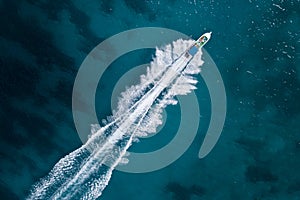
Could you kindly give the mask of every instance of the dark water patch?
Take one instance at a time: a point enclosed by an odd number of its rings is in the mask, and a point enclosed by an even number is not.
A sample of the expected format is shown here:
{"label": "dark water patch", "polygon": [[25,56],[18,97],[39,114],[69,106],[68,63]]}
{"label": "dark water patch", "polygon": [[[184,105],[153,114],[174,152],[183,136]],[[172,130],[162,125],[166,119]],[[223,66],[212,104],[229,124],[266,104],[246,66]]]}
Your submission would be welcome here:
{"label": "dark water patch", "polygon": [[59,2],[54,1],[32,0],[27,0],[27,2],[38,7],[43,10],[43,11],[47,16],[48,19],[55,21],[59,21],[60,20],[59,16],[60,18],[61,11],[65,10],[71,4],[72,4],[70,0],[66,0],[58,3]]}
{"label": "dark water patch", "polygon": [[173,182],[169,183],[168,183],[166,187],[167,192],[171,192],[172,194],[172,198],[176,200],[189,200],[190,198],[190,194],[188,189],[177,183]]}
{"label": "dark water patch", "polygon": [[287,189],[287,193],[294,194],[292,193],[300,192],[300,181],[299,180],[292,183],[290,183]]}
{"label": "dark water patch", "polygon": [[198,185],[193,185],[190,187],[185,187],[175,182],[171,182],[166,185],[165,190],[168,193],[172,193],[172,198],[175,200],[190,200],[192,195],[201,196],[205,194],[205,189],[202,187]]}
{"label": "dark water patch", "polygon": [[[83,52],[88,53],[99,43],[105,39],[101,38],[100,38],[94,34],[90,28],[90,22],[91,20],[89,16],[80,10],[71,2],[69,2],[67,6],[67,8],[70,12],[70,16],[71,16],[70,20],[76,27],[80,35],[81,35],[86,39],[84,44],[81,45],[80,48]],[[112,1],[107,1],[110,2]]]}
{"label": "dark water patch", "polygon": [[253,183],[260,182],[274,182],[278,180],[278,177],[272,173],[270,169],[266,167],[253,165],[249,165],[251,166],[248,166],[246,171],[245,174],[246,180]]}
{"label": "dark water patch", "polygon": [[17,60],[9,59],[11,60],[4,60],[0,58],[1,63],[0,68],[0,74],[2,75],[0,81],[0,92],[1,96],[0,101],[3,105],[3,101],[7,101],[10,99],[4,98],[3,100],[3,97],[17,97],[21,98],[22,97],[35,95],[35,90],[37,82],[38,84],[39,78],[39,74],[38,70],[28,65]]}
{"label": "dark water patch", "polygon": [[67,110],[71,110],[72,103],[71,105],[72,99],[72,91],[73,85],[74,80],[70,80],[66,79],[67,80],[59,80],[54,92],[50,92],[49,96],[58,100],[65,106]]}
{"label": "dark water patch", "polygon": [[108,1],[106,0],[101,0],[100,2],[100,6],[102,11],[107,14],[112,14],[114,10],[114,4],[117,3],[113,0]]}
{"label": "dark water patch", "polygon": [[[66,149],[57,144],[56,137],[59,137],[53,124],[56,124],[58,119],[54,121],[48,121],[52,119],[52,114],[50,113],[51,116],[48,118],[49,112],[48,115],[45,111],[45,115],[42,117],[28,111],[22,111],[18,109],[20,107],[17,105],[13,105],[6,103],[2,108],[5,115],[1,120],[1,133],[0,135],[1,141],[8,145],[17,149],[27,146],[34,146],[34,152],[41,157],[48,156],[50,152],[56,151],[62,153],[66,153]],[[5,152],[7,150],[1,149]]]}
{"label": "dark water patch", "polygon": [[205,194],[205,189],[202,187],[198,185],[192,185],[189,189],[191,193],[197,195],[197,196],[201,196]]}
{"label": "dark water patch", "polygon": [[28,2],[41,8],[47,15],[49,19],[54,20],[59,20],[59,15],[62,10],[70,3],[70,0],[66,0],[61,2],[51,1],[45,1],[39,0],[35,1],[31,0],[27,0]]}
{"label": "dark water patch", "polygon": [[8,123],[4,123],[1,128],[1,131],[3,131],[1,134],[1,138],[6,144],[10,144],[18,148],[20,148],[24,146],[29,143],[29,139],[30,140],[27,134],[28,133],[24,133],[24,130],[20,128],[19,130],[18,127],[14,127],[14,126],[13,122],[6,122]]}
{"label": "dark water patch", "polygon": [[[43,93],[39,94],[41,93],[37,93],[34,97],[34,106],[41,107],[43,107],[49,104],[50,103],[49,96],[47,94]],[[46,87],[45,89],[47,89]]]}
{"label": "dark water patch", "polygon": [[129,8],[133,10],[137,13],[142,13],[140,14],[148,12],[148,8],[149,9],[146,2],[145,1],[133,0],[124,0],[125,3],[128,7]]}
{"label": "dark water patch", "polygon": [[[27,167],[30,171],[34,172],[38,169],[36,163],[29,156],[28,158],[29,151],[25,151],[25,150],[21,151],[11,146],[8,147],[5,143],[4,145],[3,144],[1,140],[1,146],[2,146],[6,146],[3,148],[1,147],[0,152],[0,159],[2,163],[4,163],[2,166],[2,170],[0,171],[1,175],[1,180],[3,180],[8,177],[9,178],[17,176],[24,176],[24,170],[26,171]],[[6,175],[10,175],[9,177]]]}
{"label": "dark water patch", "polygon": [[3,183],[1,181],[0,186],[0,193],[1,199],[6,200],[17,200],[19,199],[17,195],[8,187]]}
{"label": "dark water patch", "polygon": [[[69,0],[58,3],[58,2],[54,1],[48,1],[36,3],[36,2],[32,3],[39,7],[46,13],[48,18],[56,21],[60,20],[59,17],[60,13],[64,10],[68,11],[70,15],[70,22],[74,24],[76,26],[78,33],[84,37],[86,39],[84,45],[83,43],[81,47],[78,48],[86,53],[87,53],[97,44],[101,41],[103,40],[95,35],[91,30],[89,26],[90,22],[90,20],[89,16],[75,6],[73,2]],[[110,1],[104,1],[107,2],[112,2]]]}
{"label": "dark water patch", "polygon": [[[53,137],[54,129],[51,123],[45,119],[35,115],[31,113],[27,113],[26,111],[20,111],[9,105],[4,106],[4,111],[6,114],[3,125],[1,128],[1,139],[12,146],[19,147],[27,145],[34,144],[38,152],[44,155],[48,153],[50,148],[54,148],[58,147],[52,142],[51,137]],[[14,124],[15,123],[18,125],[14,126]]]}
{"label": "dark water patch", "polygon": [[142,14],[147,17],[149,21],[155,21],[156,17],[155,13],[152,11],[151,10],[147,4],[147,2],[146,1],[134,0],[124,0],[125,3],[128,8],[132,10],[136,13],[138,14]]}
{"label": "dark water patch", "polygon": [[[19,43],[32,54],[36,57],[36,58],[40,68],[51,68],[51,65],[55,63],[61,67],[66,69],[70,69],[70,66],[74,66],[74,60],[68,56],[61,52],[54,46],[53,41],[53,37],[51,33],[43,29],[39,24],[37,19],[33,18],[27,18],[25,19],[20,16],[18,10],[18,5],[17,1],[11,0],[13,1],[5,1],[3,4],[2,17],[0,18],[0,22],[2,25],[0,35],[8,39]],[[9,21],[11,23],[6,23]]]}
{"label": "dark water patch", "polygon": [[[104,39],[99,37],[95,34],[93,32],[90,28],[90,17],[84,12],[77,7],[73,1],[67,0],[68,1],[61,2],[59,3],[55,1],[29,1],[29,3],[39,7],[47,15],[48,19],[56,21],[60,21],[60,16],[61,14],[64,10],[68,12],[70,18],[70,22],[74,24],[79,34],[83,36],[84,40],[84,43],[80,43],[79,49],[86,53],[90,52],[93,47],[100,42],[104,40]],[[102,5],[111,4],[113,3],[110,1],[104,1],[99,3],[99,7],[102,7]]]}
{"label": "dark water patch", "polygon": [[266,143],[262,140],[255,138],[251,138],[243,136],[236,140],[235,142],[242,147],[254,157],[256,157],[257,154],[259,154],[259,150],[263,148],[265,144]]}

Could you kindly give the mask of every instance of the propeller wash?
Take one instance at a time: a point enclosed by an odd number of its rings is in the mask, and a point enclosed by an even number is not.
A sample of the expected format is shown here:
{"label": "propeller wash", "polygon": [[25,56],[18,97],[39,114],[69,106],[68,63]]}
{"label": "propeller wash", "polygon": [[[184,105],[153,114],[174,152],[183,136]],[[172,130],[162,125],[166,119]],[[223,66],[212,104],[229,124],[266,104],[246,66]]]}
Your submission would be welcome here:
{"label": "propeller wash", "polygon": [[130,87],[122,93],[118,103],[117,110],[107,119],[108,123],[103,127],[93,124],[91,133],[87,142],[79,148],[62,158],[53,168],[47,176],[34,185],[27,199],[84,199],[89,200],[98,198],[107,185],[116,166],[121,163],[126,164],[128,161],[126,152],[133,142],[137,142],[140,136],[146,136],[151,133],[156,132],[156,128],[162,123],[162,111],[168,105],[177,103],[174,97],[177,95],[185,95],[196,89],[195,85],[198,81],[192,76],[200,73],[200,66],[204,63],[201,59],[202,52],[198,51],[209,41],[212,32],[203,34],[197,41],[180,39],[170,44],[156,50],[155,57],[147,69],[147,74],[140,76],[140,83]]}

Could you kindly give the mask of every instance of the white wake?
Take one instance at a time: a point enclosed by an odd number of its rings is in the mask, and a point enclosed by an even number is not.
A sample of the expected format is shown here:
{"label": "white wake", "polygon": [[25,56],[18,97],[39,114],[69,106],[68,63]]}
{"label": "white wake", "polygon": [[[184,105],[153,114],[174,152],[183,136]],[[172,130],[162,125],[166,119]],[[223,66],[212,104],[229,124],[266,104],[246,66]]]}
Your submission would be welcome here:
{"label": "white wake", "polygon": [[162,123],[162,110],[168,105],[177,103],[174,97],[177,95],[185,95],[195,88],[197,80],[192,76],[200,72],[200,67],[203,63],[201,56],[202,52],[200,51],[193,57],[186,57],[183,53],[195,42],[192,40],[184,40],[180,39],[170,44],[156,50],[155,57],[147,69],[147,73],[140,78],[140,84],[132,86],[122,93],[119,99],[117,110],[113,111],[113,115],[107,118],[107,124],[103,127],[96,125],[92,125],[92,130],[87,142],[78,149],[67,155],[58,162],[46,177],[41,179],[38,183],[33,186],[31,193],[27,199],[95,199],[100,196],[110,180],[114,168],[119,164],[127,164],[126,152],[133,142],[138,141],[139,137],[155,132],[157,127]]}

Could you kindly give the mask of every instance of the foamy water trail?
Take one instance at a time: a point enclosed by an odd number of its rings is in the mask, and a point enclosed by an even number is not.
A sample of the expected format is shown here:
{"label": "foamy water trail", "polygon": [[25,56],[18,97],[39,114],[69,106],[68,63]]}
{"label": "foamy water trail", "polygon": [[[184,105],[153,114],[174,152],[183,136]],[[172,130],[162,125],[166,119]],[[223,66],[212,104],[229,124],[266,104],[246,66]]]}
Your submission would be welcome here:
{"label": "foamy water trail", "polygon": [[185,51],[194,41],[190,40],[186,41],[180,39],[165,47],[156,49],[155,57],[147,69],[147,73],[141,76],[140,84],[132,86],[122,93],[119,99],[117,110],[107,119],[107,123],[103,128],[98,125],[93,125],[91,133],[87,142],[78,149],[65,156],[54,167],[47,176],[34,185],[30,195],[27,199],[96,199],[100,196],[107,185],[114,169],[119,164],[125,164],[129,161],[126,157],[126,152],[133,142],[137,142],[139,137],[155,132],[157,127],[162,123],[162,112],[165,107],[170,104],[175,104],[178,102],[173,98],[177,95],[185,95],[195,88],[197,80],[192,76],[200,72],[200,67],[203,63],[200,50],[193,58],[187,58],[183,55]]}

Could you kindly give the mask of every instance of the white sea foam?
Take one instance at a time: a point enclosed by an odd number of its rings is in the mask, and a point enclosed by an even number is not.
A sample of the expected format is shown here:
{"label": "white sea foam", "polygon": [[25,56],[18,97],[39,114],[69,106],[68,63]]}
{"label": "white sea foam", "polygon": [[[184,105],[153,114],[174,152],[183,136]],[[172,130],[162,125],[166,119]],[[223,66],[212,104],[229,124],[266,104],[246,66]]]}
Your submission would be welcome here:
{"label": "white sea foam", "polygon": [[200,51],[190,60],[186,58],[183,54],[188,47],[193,44],[192,40],[184,40],[180,39],[162,48],[157,48],[154,59],[150,64],[145,75],[141,75],[140,84],[129,87],[120,96],[118,103],[117,110],[113,112],[113,116],[108,117],[107,124],[103,127],[96,125],[92,125],[91,133],[87,142],[78,149],[65,156],[54,167],[47,176],[34,185],[30,195],[27,199],[95,199],[99,197],[107,185],[114,169],[119,164],[127,164],[126,152],[133,142],[138,141],[139,137],[146,136],[151,133],[155,132],[157,127],[162,123],[162,110],[168,105],[177,103],[174,97],[177,95],[185,95],[195,88],[197,80],[192,76],[200,72],[200,66],[204,63],[201,59],[202,52]]}

